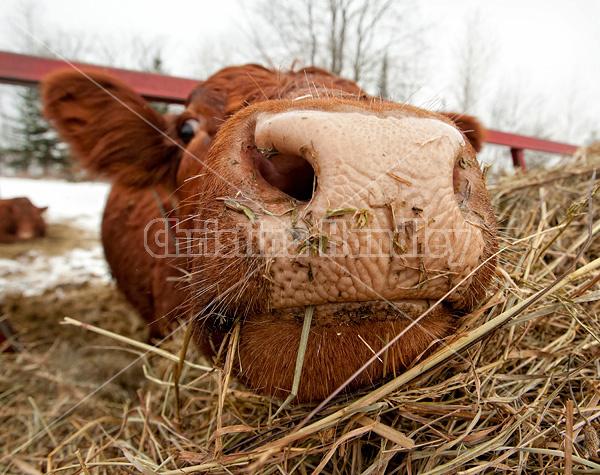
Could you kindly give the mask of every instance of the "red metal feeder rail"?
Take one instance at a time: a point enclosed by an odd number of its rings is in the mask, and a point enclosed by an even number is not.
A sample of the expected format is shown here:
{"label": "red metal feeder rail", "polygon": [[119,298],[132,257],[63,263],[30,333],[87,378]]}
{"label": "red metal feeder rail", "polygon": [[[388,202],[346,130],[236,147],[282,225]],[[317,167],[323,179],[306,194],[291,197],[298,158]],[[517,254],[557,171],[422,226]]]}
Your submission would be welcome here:
{"label": "red metal feeder rail", "polygon": [[[134,71],[114,68],[25,55],[0,51],[0,83],[29,86],[36,86],[45,75],[56,69],[67,67],[93,69],[106,72],[118,77],[128,84],[147,100],[162,102],[182,104],[200,80],[174,77],[152,73]],[[573,145],[493,130],[488,130],[486,142],[491,144],[510,147],[514,167],[526,168],[523,156],[523,150],[533,150],[565,155],[572,155],[578,147]]]}

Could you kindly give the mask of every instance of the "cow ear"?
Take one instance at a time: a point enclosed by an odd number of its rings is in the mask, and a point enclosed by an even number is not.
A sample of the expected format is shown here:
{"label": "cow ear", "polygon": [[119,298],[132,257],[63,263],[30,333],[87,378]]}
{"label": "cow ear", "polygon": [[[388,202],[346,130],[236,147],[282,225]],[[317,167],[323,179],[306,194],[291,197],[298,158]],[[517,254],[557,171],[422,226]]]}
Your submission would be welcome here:
{"label": "cow ear", "polygon": [[487,133],[486,129],[480,121],[476,117],[469,115],[459,113],[443,112],[440,114],[453,121],[456,126],[461,130],[476,152],[478,152],[482,149]]}
{"label": "cow ear", "polygon": [[63,139],[70,145],[76,156],[90,171],[109,177],[115,182],[129,186],[142,187],[168,183],[173,180],[181,154],[181,148],[174,138],[167,135],[173,132],[163,117],[159,114],[131,88],[116,78],[104,73],[92,71],[77,71],[70,69],[53,72],[45,77],[41,86],[41,92],[45,117],[53,124]]}

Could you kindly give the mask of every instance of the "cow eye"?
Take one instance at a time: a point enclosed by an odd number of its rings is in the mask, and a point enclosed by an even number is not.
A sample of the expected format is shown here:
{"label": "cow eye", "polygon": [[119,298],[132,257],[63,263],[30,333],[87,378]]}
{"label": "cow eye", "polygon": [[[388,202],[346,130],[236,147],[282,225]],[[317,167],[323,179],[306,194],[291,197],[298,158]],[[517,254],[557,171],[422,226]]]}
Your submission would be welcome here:
{"label": "cow eye", "polygon": [[199,128],[199,121],[194,119],[187,119],[182,125],[180,129],[179,134],[182,140],[187,145],[192,139]]}

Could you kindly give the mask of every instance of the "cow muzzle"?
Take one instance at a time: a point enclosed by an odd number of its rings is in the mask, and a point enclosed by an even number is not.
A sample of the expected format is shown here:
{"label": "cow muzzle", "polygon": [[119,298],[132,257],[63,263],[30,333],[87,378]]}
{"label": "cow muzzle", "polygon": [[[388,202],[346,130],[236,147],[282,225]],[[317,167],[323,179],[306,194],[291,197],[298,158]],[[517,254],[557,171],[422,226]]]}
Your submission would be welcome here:
{"label": "cow muzzle", "polygon": [[293,111],[276,114],[259,114],[248,154],[257,177],[252,200],[261,204],[263,212],[255,229],[249,229],[264,257],[269,260],[269,271],[273,281],[286,284],[272,286],[270,308],[281,308],[337,302],[440,298],[462,281],[447,300],[460,301],[472,279],[467,278],[480,264],[484,255],[485,237],[481,228],[486,225],[471,207],[465,193],[472,193],[474,180],[469,181],[467,169],[477,166],[473,154],[458,129],[443,121],[429,118],[368,115],[357,112]]}
{"label": "cow muzzle", "polygon": [[[202,307],[245,315],[239,364],[249,384],[279,394],[291,383],[299,333],[299,325],[307,305],[315,308],[314,338],[308,349],[309,371],[328,381],[326,385],[315,383],[303,392],[305,399],[321,398],[348,374],[345,369],[334,378],[326,371],[343,354],[330,347],[369,348],[354,359],[344,356],[350,367],[359,367],[385,339],[402,330],[439,298],[446,301],[417,331],[421,342],[409,351],[393,350],[399,367],[451,330],[454,311],[471,309],[489,285],[495,247],[495,223],[475,153],[456,126],[434,115],[414,114],[400,106],[381,112],[345,105],[323,106],[313,103],[308,108],[251,108],[223,129],[209,155],[208,165],[217,172],[209,176],[211,194],[201,205],[202,226],[208,218],[230,230],[223,250],[237,256],[235,275],[227,277],[237,290],[212,294],[210,302],[198,292]],[[209,246],[214,260],[198,257],[195,267],[233,269],[217,256],[217,245]],[[266,360],[285,369],[285,376],[266,377],[260,369]],[[257,350],[266,339],[274,345],[270,350]],[[210,285],[222,289],[214,277]]]}

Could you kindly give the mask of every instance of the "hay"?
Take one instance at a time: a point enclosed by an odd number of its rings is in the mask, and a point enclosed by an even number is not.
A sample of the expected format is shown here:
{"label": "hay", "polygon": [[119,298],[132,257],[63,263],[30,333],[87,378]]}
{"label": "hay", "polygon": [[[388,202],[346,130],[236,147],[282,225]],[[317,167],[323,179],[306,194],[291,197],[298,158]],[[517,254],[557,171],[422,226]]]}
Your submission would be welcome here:
{"label": "hay", "polygon": [[[600,473],[597,432],[600,427],[600,238],[600,214],[595,204],[590,222],[589,197],[600,198],[597,188],[589,190],[593,170],[600,167],[600,146],[580,151],[575,160],[559,168],[507,176],[490,190],[500,221],[502,250],[495,288],[488,303],[462,319],[459,332],[425,360],[383,385],[346,398],[335,399],[314,413],[315,407],[290,405],[277,413],[281,402],[250,393],[230,376],[230,357],[214,370],[190,346],[181,364],[184,328],[159,346],[160,351],[148,351],[130,340],[145,341],[131,311],[112,288],[71,290],[52,307],[53,295],[5,303],[5,311],[23,340],[22,354],[0,354],[0,473],[103,474],[128,473],[180,474],[184,473],[343,474],[550,473]],[[71,325],[57,325],[66,316],[106,330],[103,335]],[[23,307],[48,310],[35,317],[25,318]],[[129,365],[128,375],[118,373]]]}

